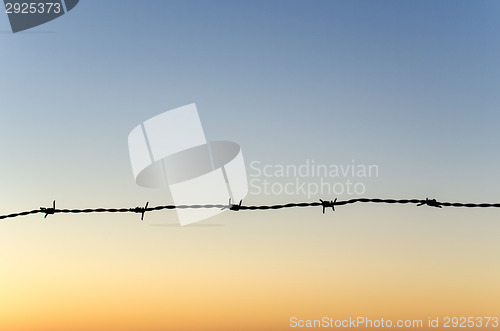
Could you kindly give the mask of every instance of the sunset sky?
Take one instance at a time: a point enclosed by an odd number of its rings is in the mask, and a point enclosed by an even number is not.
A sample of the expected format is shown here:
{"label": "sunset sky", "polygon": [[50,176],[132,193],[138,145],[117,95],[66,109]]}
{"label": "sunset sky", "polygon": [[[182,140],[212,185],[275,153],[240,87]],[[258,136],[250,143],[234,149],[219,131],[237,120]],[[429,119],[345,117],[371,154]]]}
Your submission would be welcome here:
{"label": "sunset sky", "polygon": [[[362,197],[426,199],[463,202],[500,202],[500,37],[500,2],[490,1],[173,1],[83,0],[70,12],[39,27],[13,34],[6,14],[0,14],[0,117],[2,125],[0,132],[0,215],[50,206],[55,199],[59,208],[130,207],[173,203],[169,191],[138,187],[132,174],[127,143],[129,131],[150,117],[195,102],[208,140],[230,140],[240,144],[252,186],[243,204],[265,204],[358,198],[360,194],[324,194],[299,190],[275,194],[255,191],[266,180],[278,187],[287,183],[320,183],[318,176],[265,176],[254,168],[303,165],[307,162],[325,166],[377,165],[377,176],[322,177],[330,185],[350,180],[363,186]],[[147,213],[141,223],[139,214],[32,215],[0,221],[0,331],[291,330],[290,319],[357,318],[409,320],[451,317],[500,316],[500,209],[443,208],[409,205],[353,204],[322,213],[321,207],[259,211],[229,211],[190,226],[180,227],[174,210]]]}

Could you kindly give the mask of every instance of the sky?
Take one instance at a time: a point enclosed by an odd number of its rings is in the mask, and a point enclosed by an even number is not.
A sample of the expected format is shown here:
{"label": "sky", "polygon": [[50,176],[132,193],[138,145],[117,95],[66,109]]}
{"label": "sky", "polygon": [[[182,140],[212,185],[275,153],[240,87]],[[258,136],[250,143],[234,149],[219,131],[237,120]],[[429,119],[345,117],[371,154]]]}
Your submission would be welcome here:
{"label": "sky", "polygon": [[[12,34],[6,13],[0,15],[0,148],[3,160],[0,164],[0,215],[49,206],[54,199],[60,208],[127,207],[170,204],[169,191],[138,187],[132,174],[126,137],[137,124],[168,110],[195,102],[208,140],[228,140],[240,143],[250,179],[260,189],[265,178],[273,183],[318,182],[319,178],[258,177],[256,167],[312,163],[324,165],[377,165],[377,176],[349,178],[364,185],[363,197],[437,199],[441,201],[500,202],[500,137],[499,124],[500,88],[500,3],[492,1],[174,1],[82,0],[73,10],[53,21],[23,32]],[[497,210],[356,204],[323,215],[320,208],[227,212],[188,227],[179,227],[174,211],[148,213],[142,223],[135,214],[35,215],[0,221],[0,327],[11,331],[106,330],[290,330],[290,318],[311,319],[327,316],[342,318],[365,316],[375,319],[420,319],[469,316],[497,316],[500,307],[499,226]],[[263,204],[355,198],[362,195],[302,193],[258,194],[252,188],[243,203]],[[347,178],[325,178],[330,184]]]}

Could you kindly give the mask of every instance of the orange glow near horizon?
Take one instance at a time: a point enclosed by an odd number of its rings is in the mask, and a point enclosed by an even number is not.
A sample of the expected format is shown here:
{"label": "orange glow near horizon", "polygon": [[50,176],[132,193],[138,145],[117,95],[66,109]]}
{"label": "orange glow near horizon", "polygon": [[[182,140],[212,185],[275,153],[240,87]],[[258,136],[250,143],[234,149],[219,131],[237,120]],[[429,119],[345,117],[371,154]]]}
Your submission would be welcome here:
{"label": "orange glow near horizon", "polygon": [[[71,224],[47,224],[47,231],[9,238],[4,234],[1,239],[11,243],[11,251],[1,250],[2,268],[0,287],[0,329],[10,331],[161,330],[289,330],[291,317],[302,319],[319,319],[325,316],[340,319],[363,317],[374,319],[426,319],[441,316],[490,316],[496,314],[500,305],[497,281],[500,268],[488,262],[493,255],[483,255],[483,261],[470,259],[454,240],[448,240],[447,245],[456,245],[457,254],[447,252],[447,248],[436,251],[441,243],[429,235],[411,239],[415,234],[400,227],[398,236],[371,235],[360,231],[357,237],[351,236],[354,229],[344,228],[343,234],[334,229],[340,225],[321,220],[315,226],[286,219],[277,219],[258,231],[247,223],[235,224],[226,222],[231,217],[223,217],[219,223],[190,228],[139,226],[131,221],[113,232],[106,226],[98,230],[96,222],[81,230],[81,236],[62,240],[73,231]],[[471,254],[485,253],[492,241],[486,238]],[[24,250],[21,239],[31,241],[36,250]],[[290,221],[290,231],[284,234],[278,226]],[[420,247],[411,242],[426,239],[428,245]],[[86,236],[93,231],[93,237]]]}

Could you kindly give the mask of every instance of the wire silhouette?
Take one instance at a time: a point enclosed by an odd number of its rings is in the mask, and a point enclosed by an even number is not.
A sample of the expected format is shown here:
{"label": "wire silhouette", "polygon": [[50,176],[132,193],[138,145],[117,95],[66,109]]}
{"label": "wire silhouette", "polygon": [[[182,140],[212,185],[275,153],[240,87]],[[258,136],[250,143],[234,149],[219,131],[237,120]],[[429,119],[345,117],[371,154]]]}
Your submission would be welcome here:
{"label": "wire silhouette", "polygon": [[269,210],[300,207],[312,207],[321,206],[324,214],[327,208],[331,208],[335,212],[335,206],[340,206],[358,203],[402,204],[416,204],[416,206],[427,206],[439,208],[446,207],[487,208],[500,208],[500,203],[471,203],[449,202],[441,202],[434,199],[425,198],[425,200],[417,199],[398,199],[361,198],[346,200],[319,200],[319,202],[309,202],[293,203],[270,205],[242,205],[242,200],[237,204],[232,204],[230,199],[228,205],[216,204],[194,205],[162,205],[154,207],[149,207],[149,202],[146,203],[144,207],[126,208],[105,208],[83,209],[57,209],[55,199],[51,207],[41,207],[38,209],[5,215],[0,215],[0,219],[14,218],[27,215],[40,213],[44,214],[45,219],[48,215],[61,214],[96,213],[136,213],[141,214],[141,221],[143,220],[146,212],[157,211],[167,209],[187,209],[214,208],[227,209],[232,211],[251,210]]}

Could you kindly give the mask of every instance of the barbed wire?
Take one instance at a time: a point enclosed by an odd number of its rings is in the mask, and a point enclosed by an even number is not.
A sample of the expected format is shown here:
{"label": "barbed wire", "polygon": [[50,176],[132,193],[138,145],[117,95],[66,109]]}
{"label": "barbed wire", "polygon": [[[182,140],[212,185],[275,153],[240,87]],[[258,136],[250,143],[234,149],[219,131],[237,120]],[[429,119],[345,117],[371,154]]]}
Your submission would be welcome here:
{"label": "barbed wire", "polygon": [[56,200],[53,201],[52,207],[41,207],[38,209],[5,215],[1,215],[0,219],[14,218],[27,215],[40,213],[44,214],[45,219],[48,215],[59,214],[98,213],[136,213],[141,214],[141,220],[143,220],[146,212],[177,209],[188,209],[211,208],[227,209],[232,211],[251,210],[269,210],[300,207],[314,207],[321,206],[324,214],[326,210],[330,208],[334,211],[336,206],[340,206],[358,203],[406,204],[416,204],[416,206],[427,206],[440,208],[445,207],[487,208],[500,208],[500,203],[471,203],[449,202],[441,202],[434,199],[390,199],[368,198],[360,198],[345,200],[320,200],[316,202],[307,202],[267,205],[242,205],[242,200],[237,204],[232,204],[230,199],[228,205],[218,204],[192,205],[162,205],[154,207],[149,207],[149,202],[146,203],[144,207],[124,208],[104,208],[82,209],[60,209],[56,208]]}

